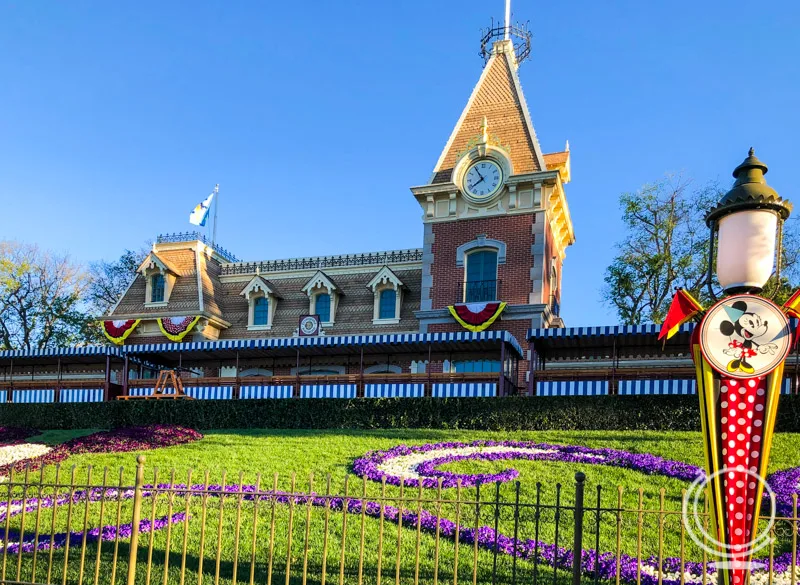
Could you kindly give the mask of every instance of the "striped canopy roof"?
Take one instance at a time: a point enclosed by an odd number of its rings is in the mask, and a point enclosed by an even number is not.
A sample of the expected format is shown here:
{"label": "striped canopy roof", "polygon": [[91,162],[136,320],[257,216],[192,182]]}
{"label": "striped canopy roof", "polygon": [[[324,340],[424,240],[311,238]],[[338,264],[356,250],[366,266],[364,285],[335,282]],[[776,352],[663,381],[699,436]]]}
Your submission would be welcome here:
{"label": "striped canopy roof", "polygon": [[344,355],[363,348],[365,354],[410,353],[424,354],[430,348],[432,353],[498,350],[503,343],[517,359],[522,357],[522,349],[518,341],[508,331],[493,331],[473,332],[464,331],[445,333],[362,335],[245,339],[182,343],[143,344],[126,346],[123,351],[129,355],[152,359],[158,356],[171,359],[167,354],[180,354],[187,359],[222,359],[234,357],[279,356],[295,356],[300,349],[301,355]]}
{"label": "striped canopy roof", "polygon": [[88,345],[86,346],[60,347],[56,348],[39,350],[10,350],[0,351],[0,366],[9,365],[13,359],[14,365],[18,365],[50,362],[54,362],[60,359],[64,364],[77,363],[87,364],[104,362],[106,356],[118,358],[122,357],[122,348],[103,345]]}
{"label": "striped canopy roof", "polygon": [[364,335],[246,339],[176,343],[141,344],[118,347],[112,346],[95,346],[68,347],[34,351],[14,350],[0,352],[0,367],[8,367],[13,360],[14,365],[55,363],[59,358],[64,364],[75,363],[103,363],[107,355],[119,359],[127,356],[133,361],[143,363],[175,360],[181,357],[192,360],[233,358],[238,354],[242,357],[275,356],[295,356],[299,349],[302,356],[323,355],[342,355],[357,353],[363,348],[365,354],[392,354],[405,353],[423,355],[428,352],[440,354],[446,353],[498,351],[503,343],[514,357],[521,358],[523,354],[519,342],[508,331],[486,331],[477,333],[465,331],[446,333]]}
{"label": "striped canopy roof", "polygon": [[600,352],[607,352],[615,347],[619,350],[630,350],[639,355],[651,353],[686,353],[694,323],[686,323],[680,327],[680,331],[665,344],[657,339],[662,326],[658,324],[621,325],[615,326],[529,329],[527,337],[537,351],[550,355],[562,353],[569,354]]}

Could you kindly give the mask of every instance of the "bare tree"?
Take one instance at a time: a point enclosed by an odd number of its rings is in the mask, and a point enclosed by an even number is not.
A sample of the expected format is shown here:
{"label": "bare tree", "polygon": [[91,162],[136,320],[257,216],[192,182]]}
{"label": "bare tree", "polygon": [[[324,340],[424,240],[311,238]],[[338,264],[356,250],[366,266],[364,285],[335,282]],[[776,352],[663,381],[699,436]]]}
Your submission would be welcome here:
{"label": "bare tree", "polygon": [[98,318],[107,315],[126,291],[136,276],[136,270],[149,252],[149,248],[143,248],[138,251],[125,250],[119,259],[111,262],[103,261],[95,262],[90,265],[90,279],[86,294],[86,298],[91,314]]}
{"label": "bare tree", "polygon": [[82,311],[82,296],[86,287],[87,279],[81,267],[71,261],[68,257],[42,251],[36,246],[7,241],[0,243],[0,349],[22,349],[29,350],[76,344],[96,339],[89,317]]}
{"label": "bare tree", "polygon": [[[705,222],[705,215],[719,200],[725,191],[712,181],[696,189],[690,189],[691,183],[679,177],[669,177],[659,182],[646,185],[634,193],[622,193],[620,203],[626,236],[617,244],[618,253],[606,270],[602,292],[603,301],[616,309],[619,319],[626,324],[652,322],[661,323],[668,309],[676,287],[684,288],[702,303],[708,304],[721,294],[714,278],[713,295],[707,291],[709,229]],[[784,232],[783,269],[780,283],[773,275],[761,294],[780,302],[788,298],[800,271],[800,239],[795,228],[796,221],[788,221]]]}

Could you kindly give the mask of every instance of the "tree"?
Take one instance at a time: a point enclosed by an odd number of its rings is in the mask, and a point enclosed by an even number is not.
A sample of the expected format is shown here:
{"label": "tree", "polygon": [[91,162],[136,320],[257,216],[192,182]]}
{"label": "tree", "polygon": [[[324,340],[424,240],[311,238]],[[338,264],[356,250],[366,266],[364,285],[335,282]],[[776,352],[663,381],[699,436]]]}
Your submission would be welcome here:
{"label": "tree", "polygon": [[[684,288],[705,305],[709,305],[720,292],[716,279],[712,281],[714,291],[713,295],[707,291],[709,230],[704,219],[709,209],[716,205],[724,192],[716,183],[710,182],[698,188],[690,189],[690,182],[677,177],[668,177],[659,182],[646,185],[635,193],[623,193],[619,199],[626,232],[623,240],[617,244],[617,254],[606,270],[602,293],[603,301],[614,308],[623,324],[632,324],[663,321],[676,288]],[[764,288],[763,295],[781,302],[790,295],[797,280],[800,241],[793,220],[788,222],[784,231],[783,266],[780,282],[773,276]]]}
{"label": "tree", "polygon": [[108,314],[125,292],[135,277],[137,269],[147,254],[147,250],[143,249],[139,251],[125,250],[118,260],[111,262],[101,261],[90,264],[91,276],[86,294],[86,298],[91,314],[98,318]]}
{"label": "tree", "polygon": [[82,343],[95,338],[90,318],[82,311],[82,296],[85,290],[87,280],[81,267],[71,261],[69,257],[41,251],[35,246],[14,242],[0,242],[0,350],[14,349],[35,350]]}

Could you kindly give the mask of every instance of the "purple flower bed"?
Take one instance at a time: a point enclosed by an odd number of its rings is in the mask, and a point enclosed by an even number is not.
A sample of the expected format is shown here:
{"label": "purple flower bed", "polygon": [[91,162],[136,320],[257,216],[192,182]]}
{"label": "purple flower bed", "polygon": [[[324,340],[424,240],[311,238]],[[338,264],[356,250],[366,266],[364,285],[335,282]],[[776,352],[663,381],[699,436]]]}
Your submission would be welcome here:
{"label": "purple flower bed", "polygon": [[[512,480],[518,476],[518,471],[511,468],[495,474],[461,474],[435,469],[444,464],[467,460],[496,461],[514,459],[594,464],[625,468],[652,475],[662,475],[691,482],[703,474],[703,470],[696,466],[680,462],[667,460],[650,454],[637,454],[611,449],[594,449],[581,446],[512,441],[476,441],[469,443],[454,442],[438,443],[412,446],[400,445],[384,451],[372,451],[353,463],[353,472],[360,477],[365,476],[374,481],[386,480],[387,484],[419,487],[419,480],[412,478],[402,478],[379,469],[380,465],[398,457],[447,449],[455,449],[469,447],[509,447],[508,451],[503,452],[462,454],[433,457],[417,466],[416,471],[422,478],[422,487],[436,488],[441,477],[443,487],[455,487],[460,479],[462,487],[468,487],[483,483],[504,482]],[[515,451],[515,448],[538,449],[547,452],[537,453]]]}
{"label": "purple flower bed", "polygon": [[40,431],[31,428],[23,427],[0,427],[0,446],[10,445],[19,443],[30,437],[40,434]]}
{"label": "purple flower bed", "polygon": [[86,436],[72,439],[54,447],[50,452],[40,457],[19,461],[13,464],[0,468],[0,474],[7,474],[13,471],[23,471],[27,468],[37,469],[44,465],[54,464],[62,461],[71,455],[87,453],[114,453],[151,450],[183,444],[201,439],[203,435],[195,430],[184,427],[168,425],[152,425],[148,426],[130,427],[94,433]]}

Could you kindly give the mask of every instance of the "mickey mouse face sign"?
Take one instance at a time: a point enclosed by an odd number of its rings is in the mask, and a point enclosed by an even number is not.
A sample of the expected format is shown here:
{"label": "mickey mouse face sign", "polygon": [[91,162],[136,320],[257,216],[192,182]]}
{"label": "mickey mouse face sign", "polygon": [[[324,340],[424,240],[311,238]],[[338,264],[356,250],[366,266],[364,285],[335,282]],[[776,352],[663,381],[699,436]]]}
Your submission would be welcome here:
{"label": "mickey mouse face sign", "polygon": [[766,375],[777,367],[786,357],[790,349],[791,337],[788,320],[783,312],[773,303],[760,297],[749,295],[737,295],[722,300],[709,310],[700,325],[700,346],[704,357],[714,369],[731,378],[748,378]]}

